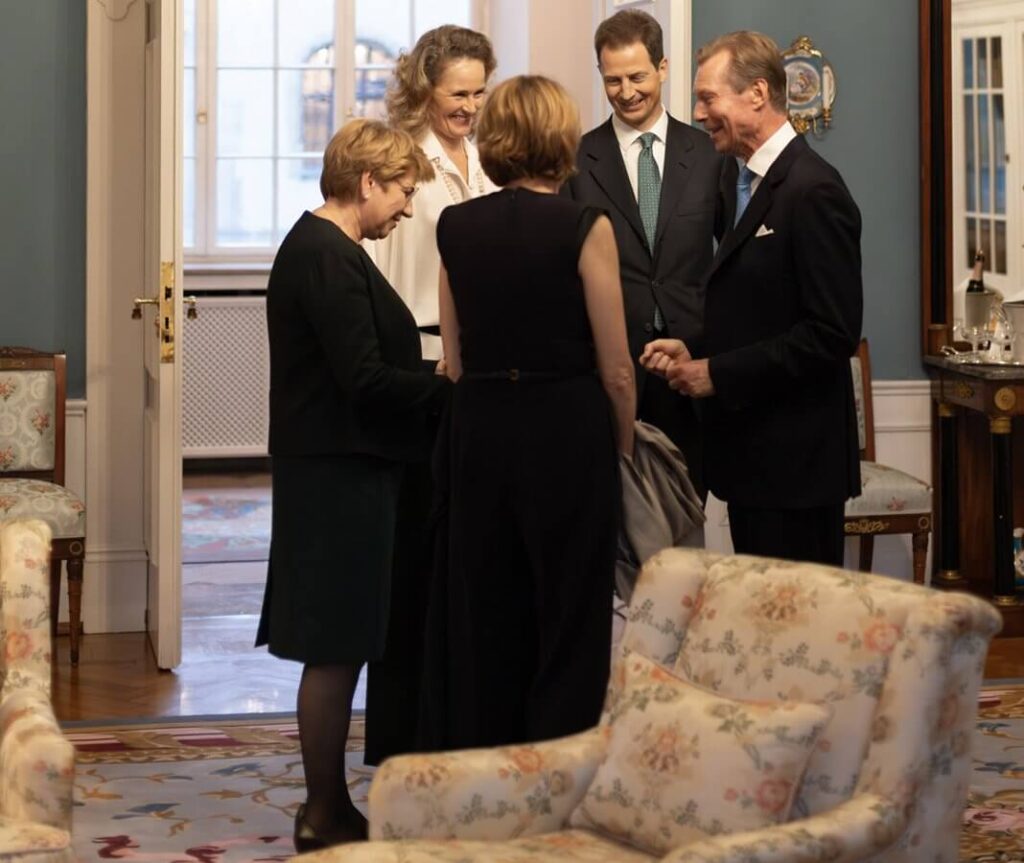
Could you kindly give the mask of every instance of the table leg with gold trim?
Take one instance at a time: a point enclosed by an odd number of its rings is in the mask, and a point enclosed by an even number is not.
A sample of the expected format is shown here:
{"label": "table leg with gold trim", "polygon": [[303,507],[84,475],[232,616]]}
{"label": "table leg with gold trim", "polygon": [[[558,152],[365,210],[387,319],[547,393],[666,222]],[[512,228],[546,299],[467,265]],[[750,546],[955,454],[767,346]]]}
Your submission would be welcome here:
{"label": "table leg with gold trim", "polygon": [[992,444],[992,453],[994,570],[994,599],[998,605],[1013,605],[1017,603],[1012,546],[1013,498],[1011,432],[1012,422],[1010,416],[990,417],[990,428]]}
{"label": "table leg with gold trim", "polygon": [[941,528],[940,564],[936,579],[945,585],[954,586],[964,581],[959,571],[959,517],[957,420],[954,406],[946,402],[939,402],[937,406],[940,425],[940,456],[942,492],[940,517]]}

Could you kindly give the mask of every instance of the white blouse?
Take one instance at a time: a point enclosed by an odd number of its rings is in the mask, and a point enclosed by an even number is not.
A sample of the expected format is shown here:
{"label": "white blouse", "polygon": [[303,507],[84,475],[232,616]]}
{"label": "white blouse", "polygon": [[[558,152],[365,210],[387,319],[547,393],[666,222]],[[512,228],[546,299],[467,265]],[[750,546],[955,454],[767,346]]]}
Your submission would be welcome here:
{"label": "white blouse", "polygon": [[[437,326],[439,322],[438,295],[440,258],[436,242],[436,228],[441,211],[449,205],[496,191],[498,187],[490,181],[481,168],[476,147],[468,139],[464,139],[468,160],[469,183],[464,181],[459,171],[444,151],[433,131],[429,130],[419,144],[434,167],[436,175],[434,180],[421,185],[413,201],[413,217],[403,220],[384,240],[364,241],[364,248],[413,313],[418,327]],[[424,359],[440,359],[442,354],[441,338],[437,336],[420,333]]]}

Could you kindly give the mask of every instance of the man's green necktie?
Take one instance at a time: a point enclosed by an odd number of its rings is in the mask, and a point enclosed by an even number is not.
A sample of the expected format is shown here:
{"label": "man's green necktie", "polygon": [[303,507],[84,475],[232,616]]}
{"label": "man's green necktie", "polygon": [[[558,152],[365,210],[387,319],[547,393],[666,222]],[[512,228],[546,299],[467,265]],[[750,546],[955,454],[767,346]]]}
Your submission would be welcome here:
{"label": "man's green necktie", "polygon": [[[654,253],[655,235],[658,217],[661,181],[659,169],[652,150],[656,135],[651,132],[645,132],[639,138],[642,148],[638,160],[638,205],[649,249],[653,257]],[[664,319],[660,309],[655,302],[653,326],[656,333],[665,330]]]}

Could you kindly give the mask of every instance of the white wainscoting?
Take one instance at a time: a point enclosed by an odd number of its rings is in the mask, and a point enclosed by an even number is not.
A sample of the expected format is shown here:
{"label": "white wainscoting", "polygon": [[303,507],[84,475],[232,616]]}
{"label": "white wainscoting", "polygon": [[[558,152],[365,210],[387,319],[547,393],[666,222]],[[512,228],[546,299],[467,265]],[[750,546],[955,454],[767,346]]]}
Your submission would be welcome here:
{"label": "white wainscoting", "polygon": [[[137,631],[143,629],[143,617],[145,610],[145,583],[137,578],[138,566],[145,566],[146,556],[142,548],[124,549],[99,548],[89,537],[89,512],[103,506],[105,502],[86,500],[86,557],[83,587],[82,620],[86,632],[108,632]],[[87,403],[85,399],[69,399],[66,403],[66,440],[65,479],[67,487],[85,500],[86,496],[86,425]],[[68,621],[66,577],[62,580],[59,621]],[[126,478],[134,487],[138,478]]]}
{"label": "white wainscoting", "polygon": [[[872,384],[877,461],[901,469],[931,484],[930,382],[926,380],[894,381],[875,380]],[[876,536],[872,571],[907,580],[912,579],[910,536]],[[725,505],[712,496],[707,505],[706,546],[711,550],[728,553],[731,549]],[[857,568],[857,539],[847,539],[846,567]],[[930,573],[932,550],[930,546],[926,573]]]}

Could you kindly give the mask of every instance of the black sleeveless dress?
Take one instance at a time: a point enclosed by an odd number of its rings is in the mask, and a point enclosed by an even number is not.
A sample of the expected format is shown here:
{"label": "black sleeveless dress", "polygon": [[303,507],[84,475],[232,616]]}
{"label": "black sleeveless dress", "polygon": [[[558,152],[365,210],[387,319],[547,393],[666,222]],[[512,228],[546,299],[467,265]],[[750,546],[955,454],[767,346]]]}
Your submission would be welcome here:
{"label": "black sleeveless dress", "polygon": [[449,277],[461,333],[462,377],[455,387],[446,450],[440,459],[448,486],[447,560],[434,596],[429,685],[431,708],[424,720],[424,746],[443,749],[506,744],[553,738],[593,727],[599,718],[609,674],[612,590],[621,493],[610,403],[596,374],[594,346],[578,271],[580,247],[601,211],[552,195],[521,189],[508,189],[445,209],[438,226],[438,245]]}

